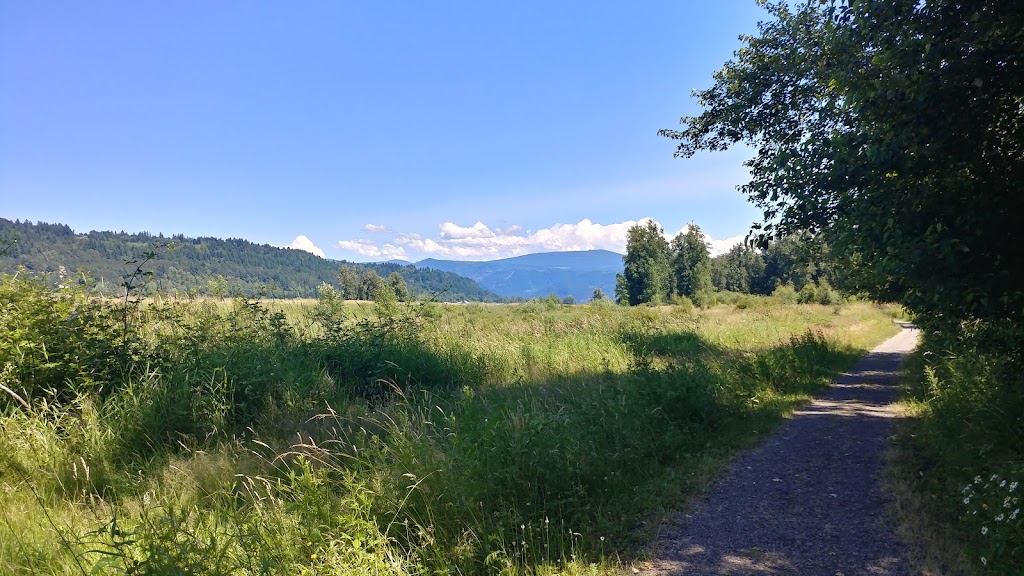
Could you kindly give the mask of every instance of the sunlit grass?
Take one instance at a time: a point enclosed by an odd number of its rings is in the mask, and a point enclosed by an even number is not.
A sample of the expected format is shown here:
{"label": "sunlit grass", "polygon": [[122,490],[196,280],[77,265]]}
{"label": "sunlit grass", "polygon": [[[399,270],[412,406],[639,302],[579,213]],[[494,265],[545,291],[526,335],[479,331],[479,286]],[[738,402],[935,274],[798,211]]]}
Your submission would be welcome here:
{"label": "sunlit grass", "polygon": [[897,331],[887,310],[866,303],[843,306],[783,305],[765,299],[700,311],[678,307],[556,306],[539,302],[515,305],[408,304],[380,316],[372,303],[262,302],[219,301],[150,302],[138,331],[146,344],[123,380],[56,399],[33,398],[30,413],[9,402],[0,418],[0,572],[72,574],[92,573],[317,574],[592,574],[614,572],[638,553],[659,512],[700,491],[728,455],[767,434],[785,414],[873,345]]}

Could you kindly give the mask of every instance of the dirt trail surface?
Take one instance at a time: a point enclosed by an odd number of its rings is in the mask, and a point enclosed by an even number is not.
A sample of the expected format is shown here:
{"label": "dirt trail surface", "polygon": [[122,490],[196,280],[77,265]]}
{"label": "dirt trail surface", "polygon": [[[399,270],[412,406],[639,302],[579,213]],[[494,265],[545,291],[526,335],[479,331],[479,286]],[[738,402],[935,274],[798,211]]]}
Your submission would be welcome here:
{"label": "dirt trail surface", "polygon": [[663,527],[642,574],[657,575],[908,575],[908,549],[896,538],[880,476],[886,444],[894,419],[900,416],[893,404],[896,398],[900,363],[917,342],[917,330],[905,323],[902,332],[879,346],[817,399],[796,412],[763,446],[741,454],[703,501],[691,513],[679,515]]}

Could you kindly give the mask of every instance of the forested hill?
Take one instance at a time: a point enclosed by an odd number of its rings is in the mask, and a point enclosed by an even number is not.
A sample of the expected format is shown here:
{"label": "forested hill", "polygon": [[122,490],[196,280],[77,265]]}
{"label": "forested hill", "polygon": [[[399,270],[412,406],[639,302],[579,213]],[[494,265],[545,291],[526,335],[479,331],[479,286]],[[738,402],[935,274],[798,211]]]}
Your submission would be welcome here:
{"label": "forested hill", "polygon": [[353,264],[323,259],[303,251],[256,244],[242,239],[190,238],[179,235],[167,237],[145,233],[101,232],[77,233],[67,225],[13,221],[0,218],[0,241],[18,240],[0,258],[0,273],[13,273],[20,265],[35,273],[47,274],[53,282],[59,282],[62,268],[67,282],[80,281],[84,270],[86,280],[107,295],[122,293],[122,282],[137,266],[125,262],[144,259],[147,252],[154,252],[156,256],[143,267],[153,274],[142,278],[143,292],[186,293],[276,297],[315,297],[320,283],[337,284],[339,267],[346,264],[361,270],[373,270],[383,278],[396,271],[403,277],[412,295],[431,294],[441,301],[498,301],[501,297],[480,287],[475,281],[452,273],[392,263]]}

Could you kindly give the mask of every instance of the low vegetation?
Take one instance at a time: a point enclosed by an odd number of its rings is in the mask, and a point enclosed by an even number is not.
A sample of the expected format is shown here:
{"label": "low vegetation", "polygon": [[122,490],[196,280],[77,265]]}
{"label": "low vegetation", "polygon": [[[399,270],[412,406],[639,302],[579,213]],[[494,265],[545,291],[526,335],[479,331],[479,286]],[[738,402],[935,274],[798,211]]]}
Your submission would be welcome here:
{"label": "low vegetation", "polygon": [[102,301],[75,287],[55,289],[24,273],[0,279],[0,367],[0,573],[105,574],[568,574],[612,571],[637,553],[659,511],[698,491],[727,455],[763,436],[791,409],[870,347],[895,331],[887,308],[863,303],[831,306],[784,304],[768,296],[698,310],[689,305],[626,308],[604,300],[585,306],[564,306],[552,298],[515,305],[402,304],[382,286],[374,304],[345,302],[328,290],[319,301],[263,304],[252,300]]}
{"label": "low vegetation", "polygon": [[902,494],[901,503],[910,538],[923,542],[926,553],[921,565],[937,573],[980,574],[1024,574],[1024,441],[1024,382],[1019,329],[1005,322],[1000,326],[978,323],[961,325],[959,332],[926,330],[921,347],[906,367],[911,388],[909,406],[912,417],[901,429],[893,477]]}

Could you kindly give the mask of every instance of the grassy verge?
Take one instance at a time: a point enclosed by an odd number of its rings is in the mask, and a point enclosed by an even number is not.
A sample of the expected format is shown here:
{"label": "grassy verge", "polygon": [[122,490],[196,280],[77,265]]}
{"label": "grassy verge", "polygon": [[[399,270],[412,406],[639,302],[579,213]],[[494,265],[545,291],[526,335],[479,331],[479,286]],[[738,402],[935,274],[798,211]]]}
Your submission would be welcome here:
{"label": "grassy verge", "polygon": [[776,425],[782,416],[895,329],[884,309],[863,304],[838,307],[783,305],[764,299],[701,311],[677,307],[627,309],[608,305],[562,307],[540,302],[502,306],[407,306],[386,300],[355,315],[349,303],[305,303],[301,313],[248,301],[155,303],[131,309],[116,310],[72,292],[53,293],[27,280],[6,278],[2,287],[12,305],[2,311],[9,330],[0,343],[6,387],[0,418],[0,572],[72,574],[355,574],[577,574],[613,571],[635,554],[646,537],[644,520],[702,488],[711,470],[734,450],[751,444]]}
{"label": "grassy verge", "polygon": [[906,407],[911,417],[901,425],[892,459],[891,476],[905,536],[919,547],[919,569],[926,574],[1024,574],[1024,497],[1024,442],[1024,388],[1019,329],[1012,326],[964,325],[955,330],[925,330],[921,347],[908,363],[906,378],[910,385]]}

